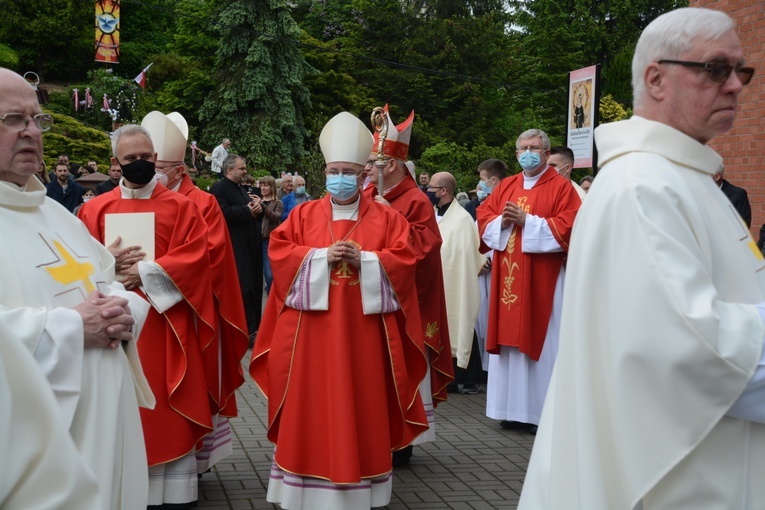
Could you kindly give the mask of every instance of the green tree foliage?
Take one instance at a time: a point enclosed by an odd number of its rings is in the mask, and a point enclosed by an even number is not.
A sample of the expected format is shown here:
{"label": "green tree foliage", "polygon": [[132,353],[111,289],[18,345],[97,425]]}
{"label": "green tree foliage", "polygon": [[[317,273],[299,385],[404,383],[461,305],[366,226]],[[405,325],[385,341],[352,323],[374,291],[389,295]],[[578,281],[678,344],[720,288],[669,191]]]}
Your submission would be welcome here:
{"label": "green tree foliage", "polygon": [[216,55],[220,40],[215,21],[220,7],[218,1],[206,0],[180,0],[175,2],[176,28],[168,51],[150,56],[149,60],[154,63],[150,71],[150,77],[148,86],[152,93],[153,101],[146,107],[164,112],[178,111],[188,120],[190,131],[190,139],[196,139],[199,135],[199,111],[208,95],[215,89],[214,74]]}
{"label": "green tree foliage", "polygon": [[94,7],[92,3],[79,0],[50,0],[33,2],[26,0],[6,0],[1,3],[3,12],[0,18],[0,42],[9,45],[18,55],[18,68],[19,72],[34,71],[45,81],[72,79],[82,76],[89,66],[94,54]]}
{"label": "green tree foliage", "polygon": [[253,166],[280,170],[294,165],[305,153],[304,145],[307,134],[304,124],[304,112],[310,108],[310,95],[303,82],[305,76],[315,72],[305,61],[297,43],[301,31],[290,14],[287,2],[282,0],[265,0],[260,2],[234,1],[225,5],[219,16],[221,37],[214,76],[217,86],[214,92],[206,98],[200,113],[201,120],[206,123],[205,140],[209,142],[225,137],[231,138],[234,150],[248,158]]}
{"label": "green tree foliage", "polygon": [[456,178],[458,191],[467,191],[475,189],[479,180],[477,168],[479,163],[490,158],[497,158],[506,161],[514,174],[519,171],[518,165],[513,165],[514,157],[514,145],[506,144],[502,147],[488,146],[484,144],[479,144],[469,147],[451,142],[442,141],[431,146],[426,149],[417,163],[417,172],[425,171],[431,174],[444,171],[451,173]]}
{"label": "green tree foliage", "polygon": [[[134,77],[143,69],[152,62],[151,58],[166,51],[173,38],[177,16],[176,2],[169,0],[121,0],[120,21],[120,62],[118,66],[122,75]],[[90,4],[93,9],[92,2],[85,2]]]}
{"label": "green tree foliage", "polygon": [[[254,170],[299,170],[310,182],[323,183],[323,161],[316,138],[326,121],[340,110],[350,111],[366,122],[373,107],[389,103],[393,121],[402,122],[413,108],[417,112],[409,156],[432,172],[446,168],[459,176],[460,187],[472,189],[477,178],[474,169],[480,160],[494,156],[514,162],[514,142],[519,132],[532,127],[544,129],[555,143],[563,142],[566,122],[568,71],[600,63],[603,93],[613,96],[602,109],[602,122],[628,114],[631,95],[630,68],[634,44],[642,29],[660,13],[689,3],[685,0],[285,0],[121,0],[121,63],[111,67],[119,86],[108,95],[114,99],[123,86],[152,61],[147,91],[138,90],[132,112],[136,121],[151,109],[181,112],[189,121],[191,137],[208,151],[224,137],[232,138],[233,149],[249,159]],[[72,114],[71,89],[90,86],[97,111],[101,108],[106,79],[102,65],[93,63],[93,0],[0,0],[4,9],[0,24],[0,61],[13,65],[15,53],[19,71],[35,70],[45,82],[64,81],[65,92],[51,95],[51,109]],[[86,123],[108,129],[110,120],[95,111],[76,115]]]}
{"label": "green tree foliage", "polygon": [[514,39],[518,41],[519,76],[514,91],[519,102],[523,104],[528,116],[520,131],[535,127],[545,130],[551,136],[560,136],[566,128],[566,109],[568,85],[568,72],[588,65],[583,48],[578,20],[572,18],[570,2],[564,2],[556,0],[537,0],[533,2],[514,0],[511,4],[515,10],[514,24],[521,29],[513,34]]}

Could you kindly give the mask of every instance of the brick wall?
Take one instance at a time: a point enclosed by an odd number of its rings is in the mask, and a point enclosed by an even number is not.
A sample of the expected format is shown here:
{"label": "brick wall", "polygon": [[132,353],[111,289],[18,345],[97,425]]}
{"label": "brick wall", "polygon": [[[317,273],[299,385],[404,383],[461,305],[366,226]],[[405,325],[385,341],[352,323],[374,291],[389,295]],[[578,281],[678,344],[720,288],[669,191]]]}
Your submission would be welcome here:
{"label": "brick wall", "polygon": [[725,179],[747,190],[752,210],[752,231],[754,238],[758,239],[760,226],[765,224],[765,5],[762,0],[689,0],[690,7],[705,7],[726,12],[735,20],[747,63],[756,69],[752,80],[739,97],[740,110],[734,127],[731,131],[712,140],[710,145],[724,157]]}

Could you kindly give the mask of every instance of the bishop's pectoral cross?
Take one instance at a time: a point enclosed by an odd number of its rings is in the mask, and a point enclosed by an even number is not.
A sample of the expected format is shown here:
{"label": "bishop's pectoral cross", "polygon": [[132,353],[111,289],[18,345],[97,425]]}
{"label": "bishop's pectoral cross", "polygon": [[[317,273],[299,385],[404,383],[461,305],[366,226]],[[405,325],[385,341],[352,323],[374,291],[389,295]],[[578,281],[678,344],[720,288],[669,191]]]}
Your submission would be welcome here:
{"label": "bishop's pectoral cross", "polygon": [[63,260],[63,264],[58,266],[45,268],[52,278],[63,285],[67,285],[77,282],[81,280],[88,294],[96,289],[89,277],[94,274],[95,269],[92,263],[88,262],[79,263],[74,258],[59,241],[53,241],[54,246],[61,256]]}

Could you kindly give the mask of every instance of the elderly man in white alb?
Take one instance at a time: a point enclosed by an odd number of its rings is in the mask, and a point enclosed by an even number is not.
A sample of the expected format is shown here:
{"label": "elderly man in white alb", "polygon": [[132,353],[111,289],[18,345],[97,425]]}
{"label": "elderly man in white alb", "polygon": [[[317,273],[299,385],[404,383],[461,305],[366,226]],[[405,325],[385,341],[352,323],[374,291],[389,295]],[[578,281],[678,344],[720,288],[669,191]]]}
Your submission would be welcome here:
{"label": "elderly man in white alb", "polygon": [[733,126],[740,94],[755,70],[744,65],[744,54],[731,18],[714,10],[685,8],[659,16],[641,33],[632,62],[635,116],[630,120],[603,125],[594,132],[603,168],[576,221],[569,254],[559,354],[520,501],[520,509],[652,510],[765,509],[765,361],[762,354],[765,331],[765,262],[743,222],[711,178],[723,160],[706,143]]}
{"label": "elderly man in white alb", "polygon": [[[26,346],[35,357],[52,388],[60,407],[61,417],[85,463],[98,480],[102,509],[142,509],[146,507],[148,494],[148,470],[138,405],[154,406],[154,398],[143,373],[134,339],[141,333],[130,312],[143,321],[149,307],[147,302],[125,291],[121,284],[114,282],[115,262],[108,250],[91,237],[81,222],[56,202],[46,197],[46,190],[34,175],[42,159],[42,132],[50,128],[52,119],[41,111],[35,92],[22,77],[6,69],[0,69],[0,220],[5,239],[0,249],[0,334]],[[23,435],[11,440],[23,441]]]}

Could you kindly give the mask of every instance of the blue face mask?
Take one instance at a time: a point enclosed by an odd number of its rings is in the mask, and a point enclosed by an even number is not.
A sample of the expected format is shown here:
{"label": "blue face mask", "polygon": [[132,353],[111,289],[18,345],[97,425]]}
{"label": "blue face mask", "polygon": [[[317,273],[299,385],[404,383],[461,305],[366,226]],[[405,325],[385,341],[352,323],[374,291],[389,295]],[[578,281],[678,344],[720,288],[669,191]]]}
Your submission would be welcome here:
{"label": "blue face mask", "polygon": [[346,176],[341,174],[339,175],[328,175],[326,178],[326,190],[337,200],[344,201],[350,199],[357,192],[359,187],[357,177],[353,176]]}
{"label": "blue face mask", "polygon": [[493,187],[488,186],[485,181],[479,181],[477,188],[476,194],[479,201],[485,200],[492,191]]}
{"label": "blue face mask", "polygon": [[541,158],[539,154],[527,150],[527,151],[520,156],[518,160],[521,167],[526,171],[531,171],[535,170],[540,166],[541,162]]}
{"label": "blue face mask", "polygon": [[299,196],[303,196],[305,193],[306,189],[304,186],[300,186],[295,189],[295,194]]}

